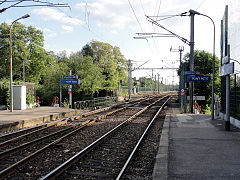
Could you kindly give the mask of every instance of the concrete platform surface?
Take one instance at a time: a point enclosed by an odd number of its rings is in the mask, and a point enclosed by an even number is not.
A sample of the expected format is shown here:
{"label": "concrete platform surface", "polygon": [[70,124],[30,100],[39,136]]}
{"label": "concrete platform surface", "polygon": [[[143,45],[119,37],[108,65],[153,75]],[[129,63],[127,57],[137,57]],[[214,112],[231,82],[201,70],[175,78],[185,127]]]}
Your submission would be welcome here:
{"label": "concrete platform surface", "polygon": [[[170,108],[168,111],[168,123],[170,120],[169,126],[165,125],[164,132],[165,139],[161,137],[160,144],[153,175],[153,179],[159,180],[164,179],[174,180],[178,179],[187,180],[217,180],[240,179],[240,131],[238,128],[231,126],[231,131],[225,131],[224,121],[220,119],[216,119],[212,121],[210,115],[192,114],[180,114],[179,108]],[[166,143],[166,137],[168,137],[168,141]],[[168,129],[168,134],[165,130]],[[165,143],[161,142],[162,139]]]}
{"label": "concrete platform surface", "polygon": [[76,110],[67,108],[51,107],[39,107],[37,108],[32,108],[24,110],[13,110],[15,111],[11,112],[8,110],[1,110],[0,113],[0,132],[3,132],[11,130],[18,129],[25,127],[27,127],[42,123],[47,122],[61,118],[68,116],[76,115],[76,114],[81,112],[80,110]]}

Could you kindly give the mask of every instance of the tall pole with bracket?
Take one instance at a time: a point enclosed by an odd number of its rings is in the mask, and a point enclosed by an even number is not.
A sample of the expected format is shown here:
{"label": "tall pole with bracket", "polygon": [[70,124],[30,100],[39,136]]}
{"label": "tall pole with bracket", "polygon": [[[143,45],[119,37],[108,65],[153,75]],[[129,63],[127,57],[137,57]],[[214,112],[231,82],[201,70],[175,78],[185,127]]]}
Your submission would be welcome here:
{"label": "tall pole with bracket", "polygon": [[25,15],[13,21],[11,25],[10,26],[9,40],[10,42],[10,112],[13,112],[13,84],[12,86],[13,82],[12,69],[12,30],[14,23],[15,23],[21,19],[24,19],[30,17],[30,15],[28,14]]}
{"label": "tall pole with bracket", "polygon": [[[188,11],[190,12],[190,18],[191,16],[190,25],[190,71],[194,71],[194,18],[195,14],[197,14],[199,13],[193,10]],[[194,94],[193,86],[193,82],[189,82],[189,87],[190,103],[190,113],[193,113],[193,92]]]}
{"label": "tall pole with bracket", "polygon": [[129,100],[131,97],[132,83],[132,65],[131,60],[128,60],[128,88]]}
{"label": "tall pole with bracket", "polygon": [[179,52],[180,56],[180,66],[179,64],[180,72],[180,80],[179,87],[180,97],[181,109],[183,109],[184,103],[184,95],[181,95],[181,90],[184,89],[184,77],[183,73],[184,73],[182,62],[182,54],[184,50],[184,46],[179,46],[179,48],[177,49],[173,49],[171,46],[170,51],[171,52]]}

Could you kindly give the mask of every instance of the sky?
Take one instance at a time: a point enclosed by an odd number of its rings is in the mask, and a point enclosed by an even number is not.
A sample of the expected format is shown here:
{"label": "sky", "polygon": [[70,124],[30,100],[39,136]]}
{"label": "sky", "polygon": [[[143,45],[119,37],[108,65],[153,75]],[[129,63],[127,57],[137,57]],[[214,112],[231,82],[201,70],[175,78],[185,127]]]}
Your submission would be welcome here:
{"label": "sky", "polygon": [[[48,2],[63,3],[67,3],[71,8],[41,7],[26,7],[10,8],[0,14],[0,22],[6,22],[9,24],[14,20],[26,14],[30,14],[30,18],[19,21],[27,26],[31,25],[43,31],[45,39],[45,49],[49,51],[59,52],[64,50],[69,54],[81,50],[83,46],[94,40],[110,43],[113,46],[118,46],[126,59],[132,59],[133,67],[158,68],[179,68],[179,52],[170,52],[170,48],[177,51],[180,46],[184,47],[183,55],[189,51],[189,46],[176,37],[158,37],[143,39],[136,39],[133,37],[139,37],[138,33],[168,33],[167,31],[153,24],[147,20],[146,16],[160,16],[158,17],[150,17],[155,20],[165,18],[172,14],[172,17],[157,22],[169,30],[190,41],[190,16],[176,16],[191,9],[211,17],[215,23],[216,29],[216,54],[219,58],[220,50],[220,23],[223,16],[224,10],[229,0],[48,0]],[[195,28],[194,36],[195,44],[195,49],[202,50],[213,53],[213,24],[209,19],[203,16],[196,15],[194,24]],[[153,74],[159,74],[167,84],[179,82],[176,76],[176,70],[154,70]],[[152,74],[151,70],[134,70],[132,76],[140,77],[145,76],[149,78]],[[0,5],[0,10],[8,5],[11,3],[4,3]],[[21,4],[40,4],[27,1]]]}

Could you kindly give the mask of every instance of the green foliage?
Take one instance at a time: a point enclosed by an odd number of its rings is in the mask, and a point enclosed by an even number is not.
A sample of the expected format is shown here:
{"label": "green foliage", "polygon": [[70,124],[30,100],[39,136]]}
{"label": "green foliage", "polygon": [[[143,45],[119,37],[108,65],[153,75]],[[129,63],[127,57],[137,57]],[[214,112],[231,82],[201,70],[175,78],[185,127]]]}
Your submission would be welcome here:
{"label": "green foliage", "polygon": [[[23,62],[26,60],[31,60],[31,62],[25,63],[25,67],[26,81],[38,83],[42,74],[43,74],[46,67],[47,53],[43,47],[44,43],[44,39],[43,32],[31,26],[27,27],[19,22],[13,24],[11,36],[12,35],[12,60],[13,68],[12,66],[13,76],[13,81],[21,80],[23,76],[22,71],[23,73]],[[0,79],[4,78],[9,77],[10,72],[9,63],[10,65],[9,51],[10,53],[9,44],[9,35],[10,27],[6,23],[2,23],[0,27],[0,55],[1,53],[0,60],[1,65],[0,68]]]}
{"label": "green foliage", "polygon": [[[12,69],[14,82],[22,81],[23,77],[23,62],[27,60],[32,60],[25,63],[25,72],[26,82],[34,82],[36,86],[36,90],[37,94],[40,98],[41,103],[45,105],[50,105],[56,95],[59,97],[60,75],[63,79],[63,75],[69,75],[70,69],[74,75],[78,75],[80,81],[80,85],[73,85],[74,101],[83,99],[83,96],[92,96],[102,90],[113,90],[117,88],[120,80],[127,83],[127,65],[126,60],[118,47],[114,47],[107,43],[97,41],[93,41],[83,47],[82,50],[72,54],[68,57],[64,51],[56,55],[52,52],[47,52],[44,48],[44,37],[42,31],[32,26],[27,27],[19,22],[15,22],[12,28],[12,51],[13,67]],[[10,43],[9,38],[10,26],[6,23],[2,23],[0,26],[0,65],[0,79],[4,79],[9,78],[10,71],[9,44]],[[67,90],[69,86],[67,85],[62,85],[62,91],[63,99],[68,97]],[[0,93],[5,94],[10,90],[2,88]],[[2,100],[0,96],[1,103],[5,104],[9,104],[6,100]],[[28,103],[32,102],[32,98],[28,96]],[[52,66],[51,66],[46,62],[51,62]]]}
{"label": "green foliage", "polygon": [[35,98],[31,93],[27,93],[26,96],[26,104],[31,105],[29,104],[34,104],[35,102]]}
{"label": "green foliage", "polygon": [[[194,69],[195,71],[199,71],[203,74],[201,75],[207,75],[212,77],[212,64],[213,60],[212,58],[212,54],[207,52],[203,51],[196,50],[194,53]],[[194,83],[194,95],[197,96],[205,96],[206,100],[204,101],[199,101],[198,103],[204,112],[206,111],[206,113],[211,105],[211,97],[212,81],[208,82],[210,83],[200,82],[198,82]],[[216,56],[215,61],[215,93],[216,95],[220,95],[220,81],[219,72],[220,62],[218,58]],[[189,57],[189,53],[187,53],[184,58],[187,63],[187,69],[189,72],[190,68]]]}
{"label": "green foliage", "polygon": [[[60,53],[56,56],[51,55],[48,61],[56,67],[48,65],[48,68],[44,70],[46,75],[42,76],[43,82],[39,87],[37,93],[42,98],[42,102],[49,105],[55,96],[59,96],[59,71],[62,77],[64,75],[69,75],[70,69],[74,75],[78,75],[78,79],[80,79],[80,85],[73,85],[73,101],[82,100],[86,99],[86,97],[91,98],[96,93],[102,90],[112,90],[117,88],[120,80],[127,83],[127,74],[126,76],[127,67],[126,60],[117,47],[113,47],[109,44],[96,41],[92,41],[91,43],[84,46],[82,50],[77,52],[73,53],[68,57],[64,51]],[[62,85],[63,99],[68,97],[67,90],[69,86],[67,85]]]}
{"label": "green foliage", "polygon": [[9,80],[5,79],[2,79],[0,83],[0,105],[7,105],[5,106],[10,107],[10,89]]}
{"label": "green foliage", "polygon": [[114,47],[107,43],[96,41],[92,41],[91,43],[85,46],[82,50],[82,54],[84,55],[91,56],[93,59],[93,63],[100,68],[101,74],[102,72],[104,82],[103,83],[103,88],[106,89],[112,89],[117,86],[119,81],[122,80],[126,82],[127,82],[127,78],[126,73],[127,69],[127,65],[126,61],[124,57],[121,53],[119,48],[118,47]]}

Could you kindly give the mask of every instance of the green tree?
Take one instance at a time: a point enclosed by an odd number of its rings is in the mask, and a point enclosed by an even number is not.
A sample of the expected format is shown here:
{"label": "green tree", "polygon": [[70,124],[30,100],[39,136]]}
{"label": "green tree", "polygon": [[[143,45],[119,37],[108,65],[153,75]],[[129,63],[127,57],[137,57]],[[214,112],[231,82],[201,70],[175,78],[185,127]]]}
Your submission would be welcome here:
{"label": "green tree", "polygon": [[[196,71],[200,71],[202,74],[203,75],[211,76],[212,79],[212,64],[213,60],[212,58],[212,54],[204,51],[195,50],[194,55],[194,70]],[[210,83],[202,82],[198,82],[194,83],[194,95],[197,96],[205,96],[206,100],[204,101],[199,101],[198,103],[204,111],[208,111],[211,106],[211,97],[212,81],[208,82]],[[220,81],[219,72],[220,62],[218,58],[216,56],[215,61],[215,94],[220,95]],[[187,61],[187,68],[188,72],[190,70],[189,53],[188,53],[184,56],[184,60]],[[179,73],[181,71],[178,71],[178,75]]]}
{"label": "green tree", "polygon": [[127,83],[127,77],[126,73],[127,69],[127,65],[126,60],[120,51],[119,47],[114,47],[111,45],[107,43],[97,41],[93,41],[90,43],[83,47],[82,51],[81,51],[83,55],[93,57],[94,61],[94,64],[98,66],[99,67],[101,72],[104,77],[103,87],[106,89],[112,89],[117,86],[119,81],[122,80]]}
{"label": "green tree", "polygon": [[[32,61],[25,64],[26,68],[25,67],[26,77],[26,81],[38,83],[43,72],[46,67],[47,54],[44,48],[43,49],[44,43],[44,39],[43,32],[31,26],[27,27],[17,21],[12,28],[12,49],[13,65],[12,69],[13,73],[13,81],[22,80],[23,74],[22,75],[23,70],[23,61],[28,60]],[[0,26],[0,55],[1,53],[0,60],[1,65],[0,68],[0,79],[5,78],[9,78],[10,70],[9,65],[10,67],[10,58],[9,51],[10,53],[9,44],[9,36],[10,26],[3,22]]]}
{"label": "green tree", "polygon": [[94,64],[94,61],[92,57],[90,56],[82,56],[81,52],[77,52],[72,54],[69,59],[69,67],[72,71],[74,74],[78,75],[78,77],[80,80],[80,87],[76,90],[79,92],[83,91],[86,94],[91,94],[91,95],[96,92],[100,89],[102,88],[103,78],[100,68]]}

